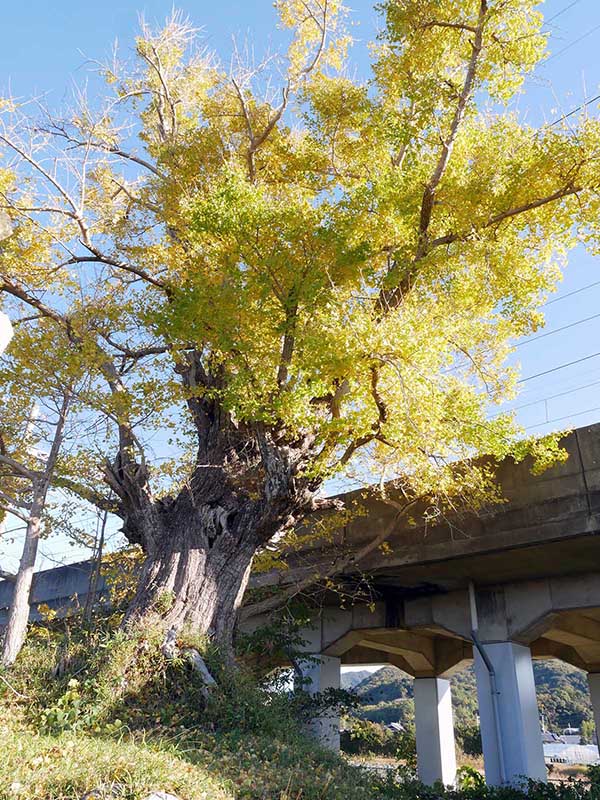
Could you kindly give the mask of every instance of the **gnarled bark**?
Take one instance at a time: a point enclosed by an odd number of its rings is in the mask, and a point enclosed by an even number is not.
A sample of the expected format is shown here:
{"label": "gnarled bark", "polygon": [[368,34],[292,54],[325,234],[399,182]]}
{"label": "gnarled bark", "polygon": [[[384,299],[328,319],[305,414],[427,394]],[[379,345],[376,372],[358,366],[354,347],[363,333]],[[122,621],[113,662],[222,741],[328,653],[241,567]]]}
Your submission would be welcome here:
{"label": "gnarled bark", "polygon": [[[119,513],[124,520],[123,531],[130,542],[141,544],[145,558],[135,597],[125,617],[125,625],[141,620],[149,612],[159,612],[168,628],[188,625],[196,632],[209,635],[228,651],[232,646],[237,614],[243,598],[255,553],[277,534],[298,523],[312,508],[318,484],[301,475],[312,454],[312,439],[289,441],[257,425],[251,427],[233,421],[216,400],[191,396],[188,406],[197,429],[199,446],[197,460],[188,481],[178,495],[156,499],[150,489],[145,465],[135,459],[136,444],[125,424],[121,425],[119,454],[114,463],[106,466],[106,479],[118,498]],[[179,371],[187,387],[193,391],[199,383],[214,388],[219,376],[208,376],[196,355],[190,355]]]}
{"label": "gnarled bark", "polygon": [[209,529],[200,527],[192,511],[186,521],[177,515],[182,522],[176,530],[166,528],[158,538],[156,545],[146,556],[136,594],[126,616],[127,623],[141,618],[150,611],[159,611],[166,625],[180,629],[187,624],[196,632],[213,637],[226,647],[231,647],[237,614],[247,583],[255,548],[252,536],[237,537],[225,534],[211,544]]}

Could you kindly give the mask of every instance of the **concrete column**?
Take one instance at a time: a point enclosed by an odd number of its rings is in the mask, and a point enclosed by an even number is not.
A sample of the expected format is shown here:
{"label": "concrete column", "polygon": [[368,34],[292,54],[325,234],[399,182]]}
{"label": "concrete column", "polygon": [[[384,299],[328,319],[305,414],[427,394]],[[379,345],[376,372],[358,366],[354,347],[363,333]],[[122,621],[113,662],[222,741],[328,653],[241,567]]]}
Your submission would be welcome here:
{"label": "concrete column", "polygon": [[454,785],[456,777],[456,759],[450,682],[441,678],[414,678],[414,689],[417,757],[418,776],[423,783],[431,785],[438,781],[446,785]]}
{"label": "concrete column", "polygon": [[474,663],[476,676],[486,780],[488,785],[501,785],[501,759],[504,763],[504,776],[507,783],[516,783],[524,777],[543,781],[547,780],[530,648],[510,641],[483,645],[495,671],[497,691],[497,704],[495,710],[489,672],[482,657],[475,647]]}
{"label": "concrete column", "polygon": [[596,739],[600,748],[600,673],[588,673],[588,682],[596,731]]}
{"label": "concrete column", "polygon": [[[316,655],[301,663],[302,674],[305,681],[303,689],[311,694],[316,694],[329,689],[340,689],[340,659],[335,657]],[[334,751],[338,752],[340,748],[339,715],[334,713],[328,713],[313,720],[308,727],[309,733],[323,746]]]}
{"label": "concrete column", "polygon": [[12,339],[13,331],[11,323],[8,317],[4,313],[0,312],[0,355],[2,354]]}

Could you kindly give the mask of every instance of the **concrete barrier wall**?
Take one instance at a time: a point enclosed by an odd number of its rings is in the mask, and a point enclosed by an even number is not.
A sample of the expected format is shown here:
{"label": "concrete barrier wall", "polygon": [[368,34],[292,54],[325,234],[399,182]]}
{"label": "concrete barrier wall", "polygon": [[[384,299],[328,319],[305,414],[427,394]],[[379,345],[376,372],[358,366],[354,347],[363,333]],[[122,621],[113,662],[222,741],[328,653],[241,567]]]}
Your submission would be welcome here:
{"label": "concrete barrier wall", "polygon": [[[41,571],[35,574],[32,588],[30,621],[39,620],[41,616],[38,610],[38,606],[44,604],[54,610],[58,611],[85,605],[90,579],[94,564],[91,560]],[[8,610],[13,594],[13,581],[0,581],[0,626],[5,625],[7,620]],[[98,599],[108,598],[108,588],[105,580],[101,575],[98,580],[97,593]]]}

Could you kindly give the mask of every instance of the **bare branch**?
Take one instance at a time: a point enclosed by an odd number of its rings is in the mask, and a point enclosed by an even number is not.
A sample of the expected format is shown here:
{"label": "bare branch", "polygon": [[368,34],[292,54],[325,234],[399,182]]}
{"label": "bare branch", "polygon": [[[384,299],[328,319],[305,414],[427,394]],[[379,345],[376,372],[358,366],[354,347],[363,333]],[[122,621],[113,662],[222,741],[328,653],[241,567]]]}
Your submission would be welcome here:
{"label": "bare branch", "polygon": [[24,302],[28,305],[38,310],[43,316],[53,320],[69,331],[70,329],[70,323],[68,317],[62,315],[45,304],[40,300],[17,284],[0,275],[0,292],[4,291],[9,294]]}
{"label": "bare branch", "polygon": [[116,503],[108,497],[72,479],[60,476],[55,479],[56,487],[66,490],[87,501],[101,510],[113,513],[118,514],[118,508]]}
{"label": "bare branch", "polygon": [[13,472],[21,477],[31,480],[35,480],[39,475],[39,474],[29,469],[19,462],[5,454],[0,454],[0,464],[4,464],[10,468]]}
{"label": "bare branch", "polygon": [[145,281],[164,291],[168,294],[169,290],[165,283],[151,276],[146,271],[131,264],[114,258],[103,253],[94,246],[90,244],[85,246],[93,254],[90,256],[75,256],[64,262],[62,266],[72,265],[84,263],[101,263],[135,275]]}
{"label": "bare branch", "polygon": [[0,141],[5,143],[8,147],[18,154],[46,179],[58,192],[65,201],[71,210],[69,214],[76,222],[80,230],[84,244],[88,247],[90,241],[88,228],[78,206],[60,182],[47,171],[38,160],[34,158],[15,142],[3,134],[0,134]]}
{"label": "bare branch", "polygon": [[133,153],[124,150],[107,142],[91,139],[86,141],[78,139],[68,133],[68,131],[57,122],[52,122],[52,126],[47,129],[40,129],[45,130],[52,135],[62,137],[75,147],[89,147],[93,149],[115,155],[125,160],[138,164],[154,174],[158,177],[165,178],[167,177],[152,163]]}

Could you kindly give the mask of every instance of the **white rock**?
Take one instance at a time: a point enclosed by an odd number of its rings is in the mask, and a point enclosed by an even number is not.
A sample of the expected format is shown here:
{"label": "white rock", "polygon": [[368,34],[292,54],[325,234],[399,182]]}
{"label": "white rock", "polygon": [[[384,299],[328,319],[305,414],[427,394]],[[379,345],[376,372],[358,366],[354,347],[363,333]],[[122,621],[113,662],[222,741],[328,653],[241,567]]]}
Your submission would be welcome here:
{"label": "white rock", "polygon": [[177,797],[169,793],[160,791],[158,792],[154,792],[147,796],[142,800],[180,800]]}

